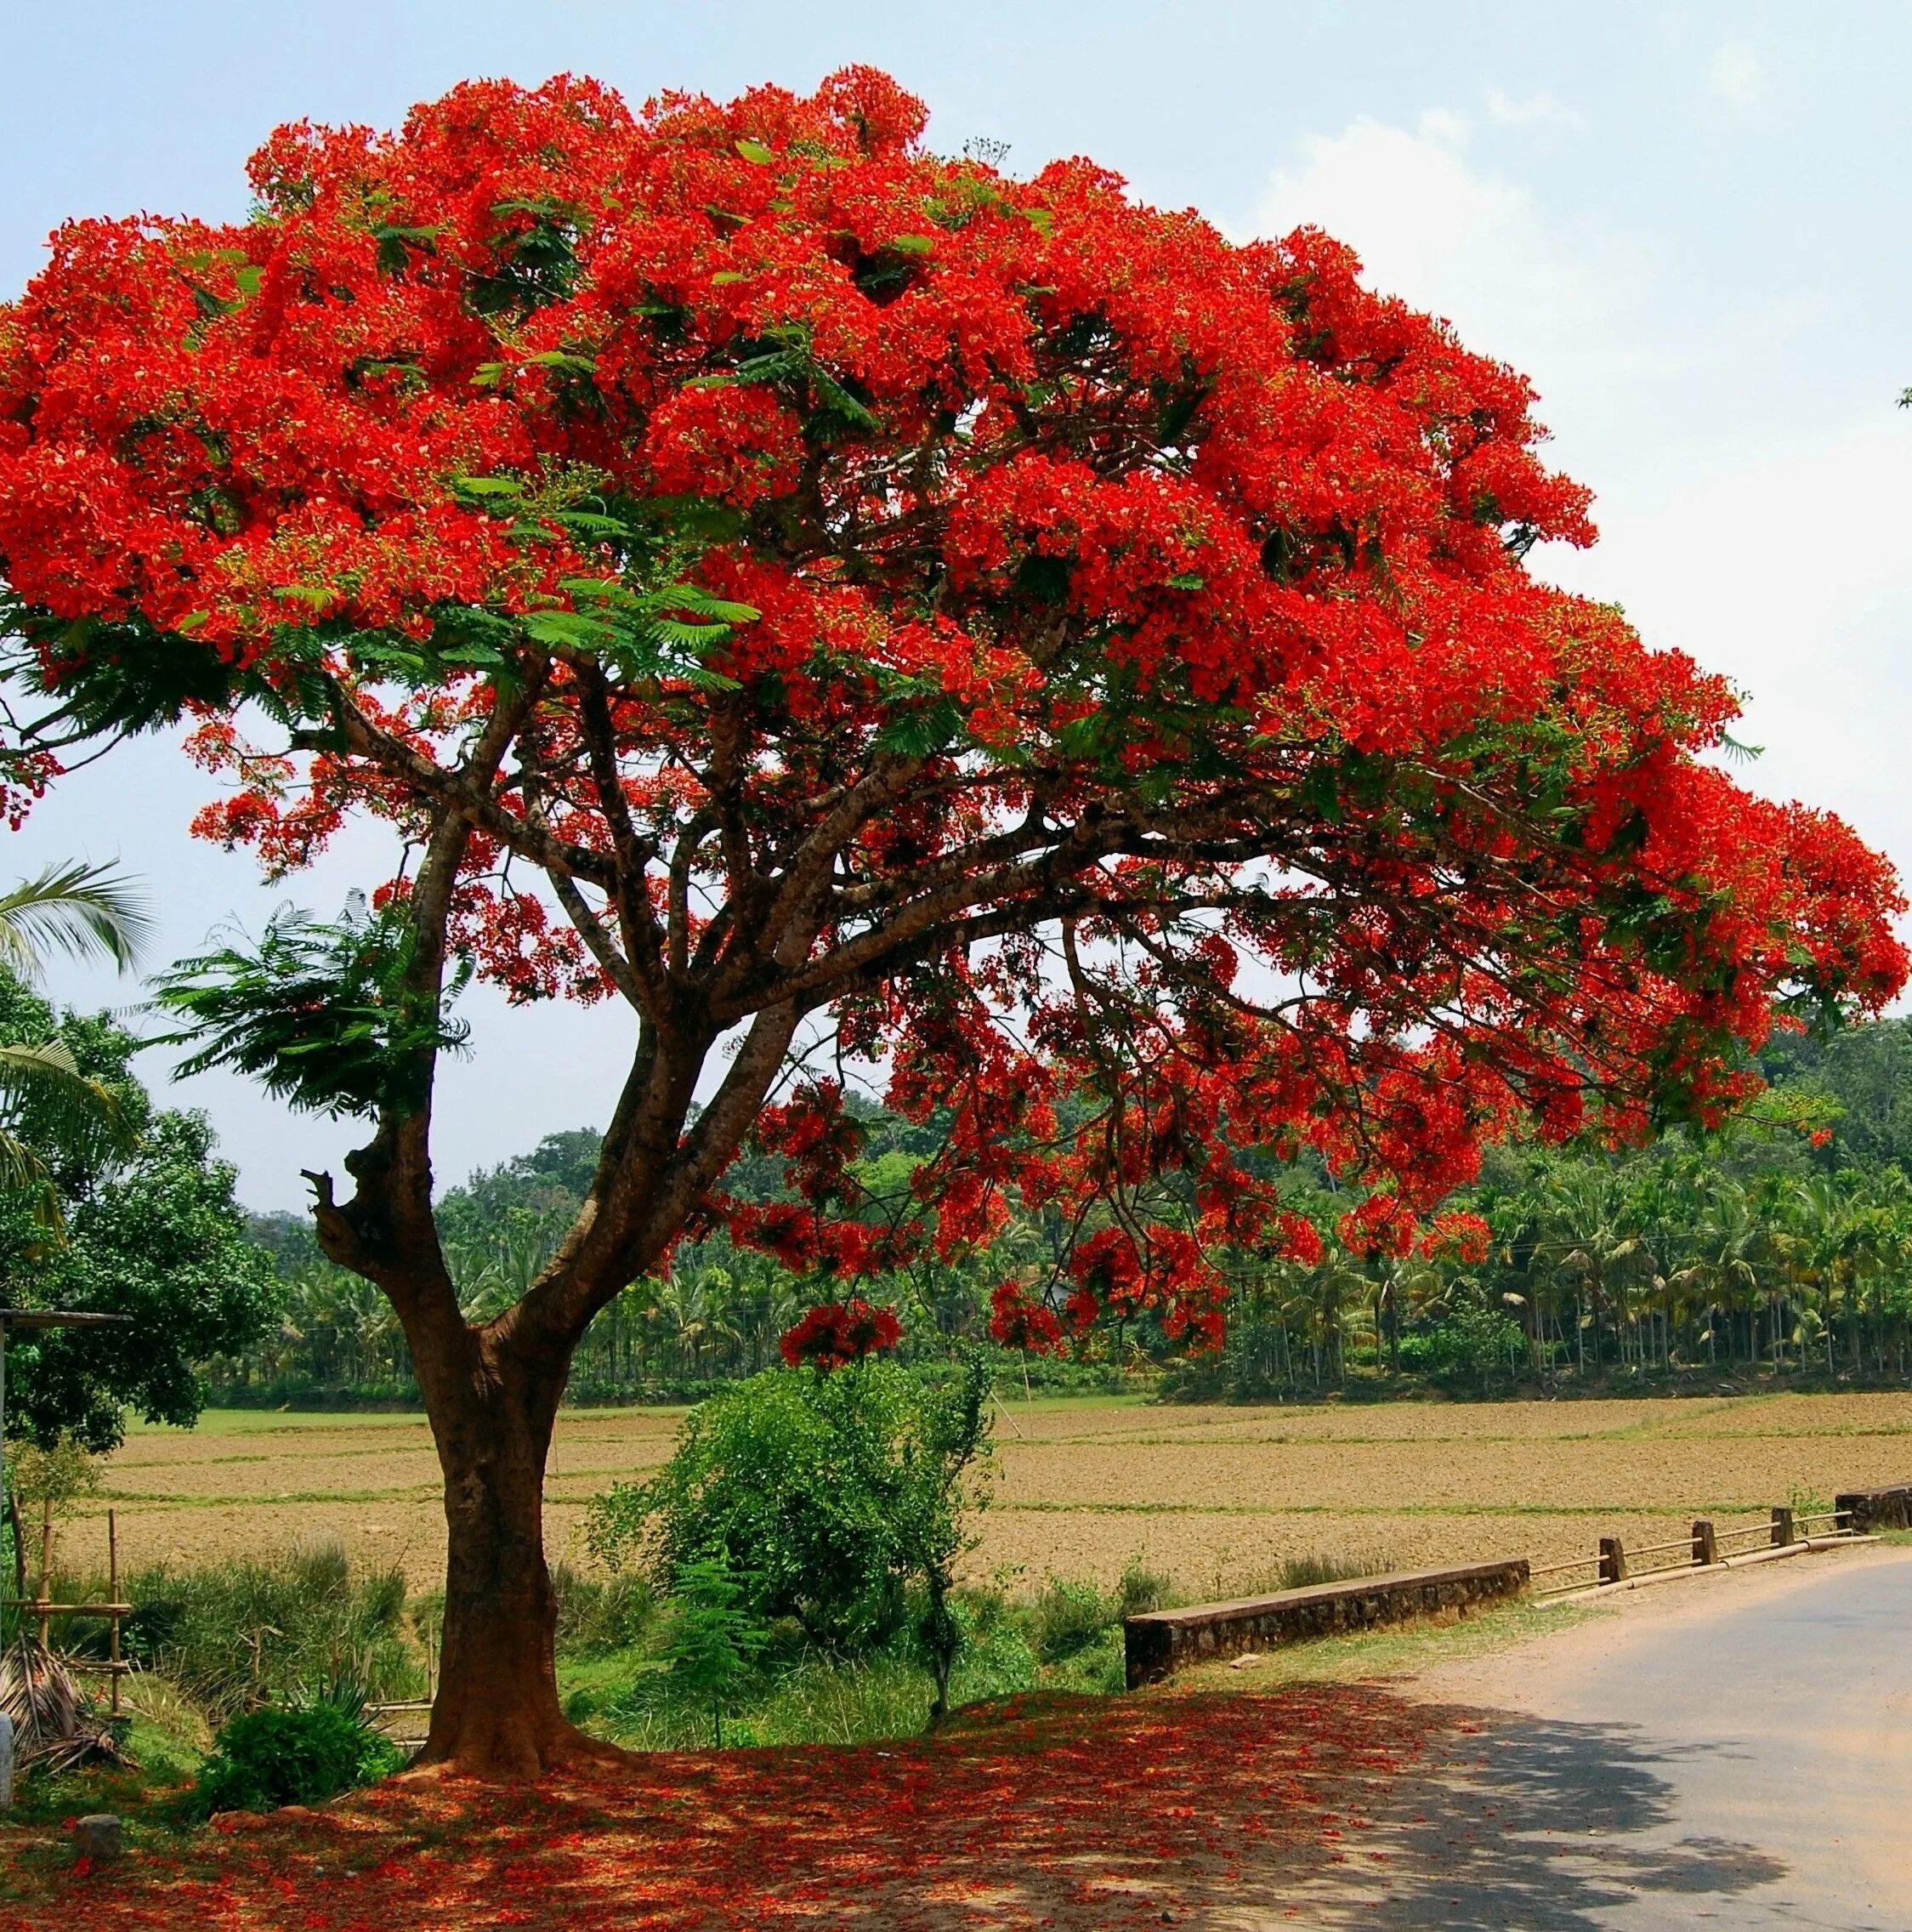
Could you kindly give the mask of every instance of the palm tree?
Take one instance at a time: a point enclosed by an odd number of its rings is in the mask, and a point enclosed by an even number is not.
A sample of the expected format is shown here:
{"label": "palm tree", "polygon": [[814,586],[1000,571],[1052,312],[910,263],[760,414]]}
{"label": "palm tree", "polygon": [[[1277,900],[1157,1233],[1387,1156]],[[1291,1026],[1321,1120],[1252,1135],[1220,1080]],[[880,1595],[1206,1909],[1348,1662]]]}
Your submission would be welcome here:
{"label": "palm tree", "polygon": [[1553,1167],[1540,1177],[1540,1219],[1551,1272],[1557,1278],[1571,1278],[1574,1285],[1576,1332],[1582,1371],[1586,1368],[1586,1329],[1591,1326],[1595,1373],[1599,1367],[1602,1310],[1611,1311],[1616,1339],[1623,1335],[1621,1323],[1627,1312],[1626,1287],[1640,1245],[1625,1195],[1615,1169],[1591,1162]]}
{"label": "palm tree", "polygon": [[[116,1099],[105,1086],[82,1074],[65,1044],[56,1038],[37,1043],[0,1045],[0,1190],[32,1192],[37,1217],[55,1240],[64,1236],[64,1222],[47,1156],[54,1151],[91,1160],[128,1149],[131,1130]],[[111,868],[76,864],[53,867],[0,896],[0,968],[23,981],[37,983],[54,954],[73,958],[105,956],[124,971],[133,966],[153,924],[142,895]]]}

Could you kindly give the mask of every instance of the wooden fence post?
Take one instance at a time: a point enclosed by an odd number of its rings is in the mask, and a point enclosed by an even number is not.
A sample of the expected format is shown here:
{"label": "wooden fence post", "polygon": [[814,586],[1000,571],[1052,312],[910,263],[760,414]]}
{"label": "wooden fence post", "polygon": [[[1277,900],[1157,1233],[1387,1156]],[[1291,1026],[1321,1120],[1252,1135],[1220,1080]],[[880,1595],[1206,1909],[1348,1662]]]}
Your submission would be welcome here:
{"label": "wooden fence post", "polygon": [[1696,1520],[1692,1526],[1692,1561],[1696,1565],[1711,1565],[1718,1561],[1715,1527],[1710,1520]]}
{"label": "wooden fence post", "polygon": [[1773,1506],[1771,1512],[1771,1544],[1775,1547],[1784,1547],[1795,1543],[1793,1512],[1790,1506]]}
{"label": "wooden fence post", "polygon": [[1603,1537],[1599,1539],[1598,1582],[1603,1585],[1625,1582],[1627,1573],[1623,1543],[1618,1537]]}

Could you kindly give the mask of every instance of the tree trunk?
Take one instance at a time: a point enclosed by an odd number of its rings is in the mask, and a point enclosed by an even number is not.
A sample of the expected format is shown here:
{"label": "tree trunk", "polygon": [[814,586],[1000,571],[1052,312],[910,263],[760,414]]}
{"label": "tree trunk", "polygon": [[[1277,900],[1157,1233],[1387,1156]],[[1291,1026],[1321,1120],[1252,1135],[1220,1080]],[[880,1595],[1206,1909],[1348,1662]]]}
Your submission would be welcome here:
{"label": "tree trunk", "polygon": [[565,1719],[559,1706],[553,1661],[557,1606],[543,1545],[542,1486],[566,1361],[560,1359],[536,1373],[508,1355],[493,1331],[482,1331],[462,1361],[420,1360],[421,1378],[443,1471],[449,1543],[440,1683],[420,1764],[440,1764],[479,1777],[530,1779],[561,1763],[619,1758],[615,1747],[589,1737]]}

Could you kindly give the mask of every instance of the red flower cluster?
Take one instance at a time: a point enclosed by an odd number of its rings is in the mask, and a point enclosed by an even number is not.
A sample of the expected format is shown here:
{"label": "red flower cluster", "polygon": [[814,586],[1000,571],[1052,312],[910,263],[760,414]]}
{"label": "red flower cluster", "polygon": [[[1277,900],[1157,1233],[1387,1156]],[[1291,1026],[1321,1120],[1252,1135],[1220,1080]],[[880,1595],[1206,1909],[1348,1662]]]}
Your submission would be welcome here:
{"label": "red flower cluster", "polygon": [[1488,1223],[1478,1214],[1468,1213],[1445,1213],[1433,1217],[1420,1245],[1421,1253],[1428,1258],[1450,1259],[1468,1266],[1485,1261],[1492,1247],[1492,1231]]}
{"label": "red flower cluster", "polygon": [[1030,1300],[1019,1283],[1007,1281],[997,1287],[991,1298],[990,1337],[1000,1345],[1032,1354],[1064,1354],[1066,1346],[1060,1321],[1045,1303]]}
{"label": "red flower cluster", "polygon": [[785,1362],[793,1367],[808,1365],[826,1372],[850,1365],[894,1349],[901,1338],[901,1326],[892,1310],[875,1307],[860,1298],[816,1306],[781,1337],[780,1346]]}

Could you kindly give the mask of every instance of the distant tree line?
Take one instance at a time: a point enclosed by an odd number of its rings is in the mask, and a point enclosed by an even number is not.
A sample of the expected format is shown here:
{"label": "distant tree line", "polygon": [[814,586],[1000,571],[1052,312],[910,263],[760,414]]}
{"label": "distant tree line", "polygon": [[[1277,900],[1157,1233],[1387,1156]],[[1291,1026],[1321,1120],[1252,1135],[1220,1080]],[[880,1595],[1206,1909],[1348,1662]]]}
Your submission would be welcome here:
{"label": "distant tree line", "polygon": [[[1306,1397],[1338,1388],[1439,1384],[1465,1393],[1535,1383],[1637,1386],[1758,1370],[1809,1377],[1906,1380],[1912,1367],[1912,1020],[1893,1020],[1818,1038],[1786,1035],[1765,1057],[1773,1088],[1750,1113],[1718,1136],[1675,1132],[1639,1150],[1516,1143],[1490,1151],[1479,1181],[1447,1204],[1487,1224],[1484,1252],[1362,1255],[1330,1232],[1353,1201],[1319,1169],[1296,1168],[1291,1202],[1328,1233],[1319,1262],[1236,1264],[1227,1340],[1217,1354],[1188,1358],[1147,1312],[1093,1333],[1062,1361],[1001,1359],[1005,1373],[1052,1384],[1163,1370],[1187,1394]],[[668,1277],[637,1283],[597,1319],[579,1353],[572,1399],[602,1402],[695,1393],[774,1363],[780,1337],[810,1304],[848,1290],[804,1277],[719,1234],[680,1248]],[[302,1216],[258,1217],[252,1233],[277,1267],[277,1307],[258,1340],[207,1365],[221,1401],[409,1401],[415,1393],[402,1336],[383,1296],[321,1256]],[[513,1302],[549,1256],[587,1188],[599,1137],[584,1129],[561,1134],[448,1191],[440,1208],[447,1254],[468,1313],[482,1315]],[[1058,1238],[1041,1215],[1012,1214],[992,1245],[951,1263],[934,1253],[860,1291],[898,1310],[908,1359],[942,1361],[958,1342],[988,1341],[993,1292],[1006,1277],[1040,1282]],[[866,1105],[859,1172],[874,1215],[906,1190],[916,1164],[936,1151],[937,1131]],[[782,1193],[781,1162],[757,1154],[740,1159],[726,1185],[742,1197],[770,1202]]]}

